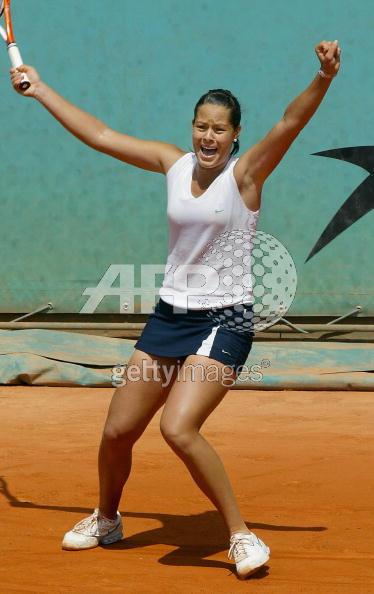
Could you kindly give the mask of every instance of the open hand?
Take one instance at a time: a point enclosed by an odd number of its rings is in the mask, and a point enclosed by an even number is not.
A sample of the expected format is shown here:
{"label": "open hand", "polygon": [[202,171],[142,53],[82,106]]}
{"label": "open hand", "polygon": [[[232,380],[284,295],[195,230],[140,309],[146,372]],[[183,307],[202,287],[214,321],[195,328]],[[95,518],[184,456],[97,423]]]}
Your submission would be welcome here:
{"label": "open hand", "polygon": [[322,41],[315,46],[315,51],[319,60],[321,64],[321,70],[327,75],[333,77],[338,73],[340,66],[340,60],[341,48],[340,48],[337,40],[333,41]]}

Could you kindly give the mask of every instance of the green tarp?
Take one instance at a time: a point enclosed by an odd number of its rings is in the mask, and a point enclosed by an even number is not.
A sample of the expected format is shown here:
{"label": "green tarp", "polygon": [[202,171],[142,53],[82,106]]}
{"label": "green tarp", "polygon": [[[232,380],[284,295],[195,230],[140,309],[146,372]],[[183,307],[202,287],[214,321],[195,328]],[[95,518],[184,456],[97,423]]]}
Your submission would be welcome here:
{"label": "green tarp", "polygon": [[[31,329],[9,331],[0,329],[0,384],[5,385],[25,384],[43,386],[79,386],[112,387],[112,368],[119,364],[125,364],[131,355],[135,341],[60,331]],[[331,389],[374,390],[374,345],[367,343],[332,343],[289,341],[279,342],[267,341],[255,342],[246,364],[247,368],[237,381],[235,386],[250,389]]]}

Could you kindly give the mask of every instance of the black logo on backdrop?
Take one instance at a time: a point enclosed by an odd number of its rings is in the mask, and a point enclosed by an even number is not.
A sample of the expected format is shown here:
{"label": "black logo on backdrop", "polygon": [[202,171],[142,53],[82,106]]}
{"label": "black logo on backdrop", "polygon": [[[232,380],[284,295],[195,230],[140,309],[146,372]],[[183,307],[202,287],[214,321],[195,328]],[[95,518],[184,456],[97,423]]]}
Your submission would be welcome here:
{"label": "black logo on backdrop", "polygon": [[374,146],[361,146],[359,147],[349,147],[336,149],[314,153],[314,155],[327,157],[346,161],[363,168],[371,174],[355,189],[334,216],[323,232],[308,256],[306,262],[362,217],[374,208]]}

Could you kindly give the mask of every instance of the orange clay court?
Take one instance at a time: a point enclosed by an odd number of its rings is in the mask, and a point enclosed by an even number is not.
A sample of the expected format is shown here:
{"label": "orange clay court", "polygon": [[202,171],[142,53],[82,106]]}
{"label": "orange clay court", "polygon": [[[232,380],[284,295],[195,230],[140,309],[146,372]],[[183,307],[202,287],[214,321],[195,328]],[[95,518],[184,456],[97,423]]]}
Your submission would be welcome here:
{"label": "orange clay court", "polygon": [[22,593],[43,594],[170,594],[233,594],[240,592],[275,594],[374,594],[374,431],[374,396],[368,392],[319,392],[231,390],[201,430],[222,457],[248,524],[273,549],[269,565],[244,582],[236,578],[232,562],[227,559],[227,535],[221,518],[190,477],[184,465],[169,448],[158,431],[159,411],[134,449],[133,469],[121,502],[126,538],[120,543],[87,551],[73,552],[62,551],[60,545],[63,534],[77,521],[92,511],[97,502],[96,456],[104,420],[113,390],[96,388],[0,387],[1,427],[1,505],[0,594]]}

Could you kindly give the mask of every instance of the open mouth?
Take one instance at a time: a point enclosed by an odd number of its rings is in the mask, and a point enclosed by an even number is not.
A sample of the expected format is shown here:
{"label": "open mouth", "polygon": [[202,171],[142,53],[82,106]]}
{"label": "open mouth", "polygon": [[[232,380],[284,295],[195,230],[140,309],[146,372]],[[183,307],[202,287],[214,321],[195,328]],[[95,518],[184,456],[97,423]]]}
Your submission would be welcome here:
{"label": "open mouth", "polygon": [[217,148],[209,148],[202,146],[201,147],[201,153],[206,157],[213,157],[217,152]]}

